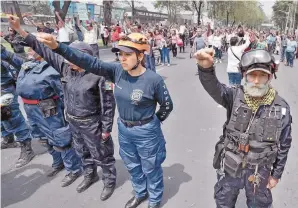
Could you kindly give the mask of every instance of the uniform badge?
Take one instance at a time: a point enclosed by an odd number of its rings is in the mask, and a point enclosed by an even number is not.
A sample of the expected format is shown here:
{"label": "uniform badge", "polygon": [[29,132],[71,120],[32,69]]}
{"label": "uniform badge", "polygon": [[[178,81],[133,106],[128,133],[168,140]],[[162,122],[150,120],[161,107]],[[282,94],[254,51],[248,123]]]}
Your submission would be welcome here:
{"label": "uniform badge", "polygon": [[106,81],[105,84],[105,90],[113,90],[113,83],[110,81]]}
{"label": "uniform badge", "polygon": [[138,105],[138,102],[140,102],[142,98],[142,96],[144,92],[142,90],[136,89],[135,91],[134,89],[130,96],[131,99],[133,104]]}

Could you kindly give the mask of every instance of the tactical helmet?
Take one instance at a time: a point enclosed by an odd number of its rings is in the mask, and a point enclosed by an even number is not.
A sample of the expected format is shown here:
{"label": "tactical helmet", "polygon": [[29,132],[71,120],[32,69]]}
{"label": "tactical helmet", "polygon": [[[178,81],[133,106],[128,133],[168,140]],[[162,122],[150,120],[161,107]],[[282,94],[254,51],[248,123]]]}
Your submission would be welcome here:
{"label": "tactical helmet", "polygon": [[274,76],[276,71],[277,73],[279,63],[275,59],[269,52],[263,49],[258,49],[254,50],[251,50],[247,52],[244,53],[241,58],[239,66],[240,72],[242,73],[244,72],[249,73],[256,70],[260,70],[265,72],[269,74],[274,74]]}

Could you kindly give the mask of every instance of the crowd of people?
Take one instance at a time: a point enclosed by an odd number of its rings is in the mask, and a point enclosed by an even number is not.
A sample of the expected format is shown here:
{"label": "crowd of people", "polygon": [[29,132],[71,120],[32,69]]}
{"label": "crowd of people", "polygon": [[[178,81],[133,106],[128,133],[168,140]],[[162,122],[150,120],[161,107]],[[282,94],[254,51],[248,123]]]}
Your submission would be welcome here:
{"label": "crowd of people", "polygon": [[[1,148],[13,146],[15,140],[20,143],[21,151],[16,167],[21,167],[29,163],[35,155],[31,146],[31,140],[36,137],[53,158],[52,168],[47,175],[52,177],[65,168],[66,174],[61,183],[62,187],[70,186],[83,172],[84,178],[77,188],[77,192],[83,192],[100,179],[97,173],[97,166],[102,167],[104,188],[100,196],[101,200],[107,200],[114,192],[117,176],[115,164],[113,139],[111,135],[116,105],[119,113],[118,124],[119,153],[130,175],[135,195],[125,204],[125,208],[135,208],[149,197],[149,208],[160,208],[164,189],[162,165],[166,157],[166,143],[160,124],[167,119],[173,109],[173,103],[163,78],[155,72],[156,63],[171,66],[171,59],[176,58],[178,53],[184,53],[189,43],[191,56],[197,57],[198,73],[203,86],[212,97],[230,111],[231,117],[225,125],[225,135],[232,146],[224,146],[227,152],[226,157],[231,156],[231,160],[226,160],[225,167],[237,163],[237,167],[224,170],[232,177],[219,175],[220,179],[216,185],[215,197],[218,207],[232,207],[238,191],[225,189],[220,190],[224,185],[228,187],[241,172],[240,164],[247,150],[247,144],[238,144],[240,139],[247,143],[249,137],[261,146],[258,153],[258,157],[254,162],[246,161],[250,167],[242,167],[252,173],[259,168],[268,180],[268,184],[263,181],[257,192],[261,195],[266,189],[266,185],[273,189],[282,173],[291,141],[291,117],[288,105],[275,92],[270,86],[270,82],[278,67],[272,53],[278,53],[282,62],[286,56],[286,64],[293,68],[294,56],[298,53],[296,37],[292,35],[284,36],[272,31],[267,32],[241,27],[212,29],[210,25],[195,27],[185,24],[168,26],[131,23],[126,18],[123,25],[118,24],[108,27],[103,23],[99,24],[94,21],[83,22],[76,18],[63,21],[57,12],[59,22],[54,30],[50,24],[35,23],[38,32],[31,34],[23,30],[17,17],[9,16],[9,33],[5,38],[12,46],[14,54],[1,45],[1,94],[7,96],[11,102],[7,105],[1,105],[1,127],[2,139]],[[230,85],[240,85],[243,80],[244,91],[229,88],[219,83],[214,72],[214,65],[221,64],[223,53],[227,53],[227,69]],[[111,45],[116,57],[116,62],[108,63],[100,60],[98,39],[102,39],[103,46]],[[272,197],[265,200],[261,197],[252,200],[256,181],[252,178],[253,186],[249,185],[248,205],[268,205],[272,204]],[[22,98],[28,119],[28,124],[19,109],[18,96]],[[264,128],[260,136],[248,131],[262,124]],[[270,105],[269,114],[258,110],[259,105]],[[277,150],[276,142],[280,136],[283,150]],[[232,150],[239,149],[244,151],[232,156]],[[269,176],[268,167],[273,165],[273,174]],[[269,143],[268,148],[261,145],[261,141]],[[272,110],[278,117],[269,117]],[[276,106],[282,106],[285,110],[276,110]],[[262,80],[262,87],[258,87],[258,80]],[[226,199],[233,192],[233,200]],[[250,121],[247,111],[254,117]],[[269,161],[267,153],[273,155]],[[253,160],[257,156],[252,156],[247,158]],[[30,48],[26,54],[24,47]],[[240,107],[240,102],[248,104]],[[262,116],[263,120],[253,119]],[[255,99],[257,96],[265,99]]]}

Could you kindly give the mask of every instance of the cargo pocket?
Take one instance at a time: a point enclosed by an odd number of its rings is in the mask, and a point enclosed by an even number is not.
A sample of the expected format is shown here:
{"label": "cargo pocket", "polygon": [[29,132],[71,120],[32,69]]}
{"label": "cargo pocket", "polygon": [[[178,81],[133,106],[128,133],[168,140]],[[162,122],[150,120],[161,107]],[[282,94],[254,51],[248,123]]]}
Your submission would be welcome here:
{"label": "cargo pocket", "polygon": [[223,186],[218,182],[217,182],[214,187],[214,199],[220,199],[221,192],[223,188]]}
{"label": "cargo pocket", "polygon": [[162,139],[158,145],[157,143],[158,147],[157,148],[145,149],[145,154],[148,156],[141,159],[142,161],[142,168],[144,173],[147,174],[151,173],[152,172],[163,163],[166,157],[166,152],[165,143]]}
{"label": "cargo pocket", "polygon": [[71,144],[72,139],[72,135],[68,124],[67,126],[57,129],[54,131],[53,132],[53,145],[59,147],[65,147]]}

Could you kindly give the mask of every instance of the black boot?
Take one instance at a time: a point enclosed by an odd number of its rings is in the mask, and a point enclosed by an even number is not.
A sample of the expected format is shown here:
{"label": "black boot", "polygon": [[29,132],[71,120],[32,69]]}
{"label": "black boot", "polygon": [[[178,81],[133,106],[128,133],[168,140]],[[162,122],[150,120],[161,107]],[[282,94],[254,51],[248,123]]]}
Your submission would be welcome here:
{"label": "black boot", "polygon": [[107,200],[113,193],[115,188],[115,185],[111,186],[113,187],[104,187],[104,188],[101,194],[100,199],[103,201]]}
{"label": "black boot", "polygon": [[67,174],[63,179],[61,183],[61,187],[65,187],[70,185],[71,184],[79,177],[80,177],[81,173],[81,171],[77,171],[79,172],[73,173],[72,172]]}
{"label": "black boot", "polygon": [[47,177],[52,177],[58,174],[58,173],[64,169],[64,164],[62,164],[57,167],[50,169],[46,174]]}
{"label": "black boot", "polygon": [[1,142],[1,149],[12,148],[14,148],[18,146],[16,142],[15,143],[13,135],[10,135],[8,136],[0,138],[2,139]]}
{"label": "black boot", "polygon": [[28,139],[28,140],[21,142],[20,143],[21,151],[20,156],[18,160],[15,165],[16,168],[19,168],[27,164],[33,159],[35,155],[32,149],[31,144],[31,140]]}
{"label": "black boot", "polygon": [[125,206],[125,208],[135,208],[137,207],[148,198],[148,197],[147,193],[145,196],[140,198],[136,198],[135,196],[128,201]]}
{"label": "black boot", "polygon": [[94,170],[90,173],[85,173],[84,178],[84,179],[79,185],[76,190],[77,190],[78,193],[80,193],[84,191],[90,187],[91,185],[99,180],[99,177],[96,170]]}

